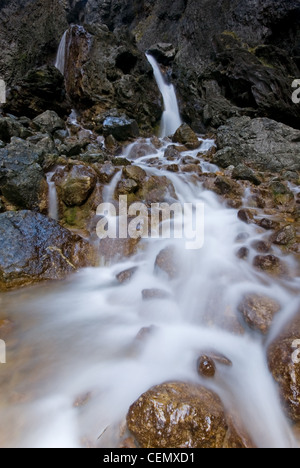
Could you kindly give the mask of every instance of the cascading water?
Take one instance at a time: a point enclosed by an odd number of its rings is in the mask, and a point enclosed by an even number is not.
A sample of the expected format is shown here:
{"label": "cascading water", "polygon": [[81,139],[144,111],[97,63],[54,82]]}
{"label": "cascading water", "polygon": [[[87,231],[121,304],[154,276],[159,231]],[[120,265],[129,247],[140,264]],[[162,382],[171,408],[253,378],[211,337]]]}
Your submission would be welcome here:
{"label": "cascading water", "polygon": [[146,54],[146,56],[153,69],[155,78],[158,86],[163,98],[164,104],[164,112],[162,117],[160,133],[161,138],[172,135],[180,126],[182,122],[181,120],[178,103],[174,86],[171,84],[167,84],[165,80],[158,64],[153,56]]}
{"label": "cascading water", "polygon": [[[238,304],[245,293],[254,292],[268,295],[280,302],[282,310],[273,326],[273,334],[296,309],[298,303],[299,277],[276,281],[263,273],[259,273],[251,266],[254,253],[252,242],[264,238],[265,234],[258,232],[255,226],[242,223],[237,216],[237,212],[223,205],[214,193],[204,189],[201,182],[188,173],[172,173],[167,169],[170,164],[180,164],[188,155],[198,162],[203,172],[216,172],[218,168],[202,160],[201,154],[215,143],[206,139],[198,150],[181,154],[176,162],[166,160],[164,153],[170,142],[161,139],[161,149],[131,162],[141,167],[150,175],[165,176],[172,181],[179,201],[195,205],[200,202],[205,203],[205,240],[203,249],[195,251],[185,250],[185,239],[149,239],[141,241],[141,248],[136,255],[102,268],[84,270],[63,284],[41,286],[4,297],[1,305],[18,325],[14,343],[8,354],[8,363],[2,374],[0,401],[1,414],[0,445],[7,447],[71,447],[92,446],[115,447],[119,442],[118,424],[123,421],[129,407],[141,394],[152,386],[171,380],[192,381],[209,385],[217,392],[228,407],[233,406],[240,415],[255,444],[259,447],[293,447],[295,443],[290,427],[283,413],[276,388],[266,362],[266,343],[256,334],[236,335],[227,330],[228,313],[234,319]],[[232,367],[220,366],[215,379],[209,384],[198,376],[195,367],[200,352],[208,349],[216,350],[232,361]],[[178,253],[179,274],[174,280],[156,273],[154,266],[157,255],[162,249],[172,244]],[[142,290],[159,289],[169,294],[163,299],[143,300]],[[241,234],[250,253],[249,261],[240,261],[236,255]],[[130,281],[119,284],[115,277],[121,272],[136,266],[137,271]],[[112,200],[120,172],[104,190],[105,202]],[[141,328],[154,326],[154,331],[140,344],[135,339]],[[291,272],[294,267],[293,258],[284,257]],[[128,159],[131,155],[137,142],[124,152]],[[174,130],[173,115],[167,126]]]}
{"label": "cascading water", "polygon": [[48,216],[52,219],[53,219],[57,221],[59,217],[58,212],[58,199],[56,187],[55,183],[52,179],[54,174],[53,172],[47,174],[48,192],[48,207],[49,205],[48,212]]}
{"label": "cascading water", "polygon": [[66,50],[67,35],[68,31],[67,29],[63,35],[60,42],[57,54],[55,65],[55,66],[64,76],[65,70]]}

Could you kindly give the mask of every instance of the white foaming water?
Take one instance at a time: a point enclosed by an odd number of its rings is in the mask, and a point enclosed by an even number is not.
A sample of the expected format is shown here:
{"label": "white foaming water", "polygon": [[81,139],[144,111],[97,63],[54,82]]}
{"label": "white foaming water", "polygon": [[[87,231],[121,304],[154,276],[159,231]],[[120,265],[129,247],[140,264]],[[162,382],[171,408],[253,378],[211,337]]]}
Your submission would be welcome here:
{"label": "white foaming water", "polygon": [[[75,447],[90,446],[117,447],[120,439],[119,425],[124,419],[129,407],[141,394],[152,386],[171,380],[183,380],[208,385],[219,394],[227,408],[233,408],[239,415],[257,447],[283,448],[296,446],[291,429],[283,413],[275,385],[268,369],[266,358],[267,343],[259,335],[249,331],[244,335],[233,334],[231,330],[237,326],[238,304],[246,293],[264,294],[277,300],[283,307],[271,331],[271,336],[275,335],[286,319],[298,309],[300,279],[293,273],[296,266],[292,257],[287,256],[283,259],[292,274],[288,278],[278,280],[257,271],[251,264],[255,253],[251,242],[267,237],[256,226],[243,224],[237,217],[237,211],[226,207],[215,194],[204,189],[199,179],[193,174],[168,172],[168,165],[181,162],[182,158],[189,156],[198,160],[203,172],[216,172],[219,168],[201,159],[199,152],[208,150],[215,142],[202,139],[200,150],[180,154],[178,161],[165,161],[164,151],[171,142],[162,139],[160,149],[133,161],[150,175],[165,176],[172,181],[179,202],[196,204],[202,202],[205,206],[205,240],[203,249],[191,251],[185,249],[185,240],[146,239],[141,242],[141,247],[136,255],[102,268],[83,270],[65,282],[42,286],[1,297],[1,305],[17,326],[12,348],[8,347],[8,365],[1,367],[0,420],[0,447]],[[233,367],[218,366],[215,380],[203,381],[197,374],[196,363],[200,354],[210,350],[218,351],[232,361]],[[178,278],[171,280],[154,268],[156,256],[165,246],[174,246],[179,267]],[[142,290],[159,289],[169,293],[168,299],[143,300]],[[116,186],[121,176],[120,171],[103,191],[104,202],[112,201]],[[121,272],[135,266],[137,270],[129,282],[120,285],[115,277]],[[238,260],[236,253],[242,245],[250,250],[249,261]],[[151,326],[153,331],[141,341],[135,339],[140,329]],[[133,152],[137,141],[124,151],[127,157]],[[244,240],[242,244],[237,239],[242,233]],[[48,177],[49,189],[52,182],[50,173]],[[151,139],[145,143],[151,148]],[[277,255],[283,254],[274,248]]]}
{"label": "white foaming water", "polygon": [[55,65],[55,66],[64,76],[65,70],[66,50],[66,45],[68,29],[63,35],[60,42],[57,54]]}
{"label": "white foaming water", "polygon": [[55,183],[52,179],[54,174],[54,172],[47,174],[48,192],[48,206],[49,204],[48,211],[48,216],[53,219],[57,221],[59,219],[58,208],[58,200],[57,191]]}
{"label": "white foaming water", "polygon": [[[252,267],[253,250],[248,262],[237,259],[236,252],[240,246],[236,239],[239,234],[246,233],[249,237],[244,244],[251,249],[252,239],[263,238],[254,227],[244,224],[237,218],[237,211],[226,208],[212,192],[208,192],[189,174],[176,174],[148,165],[148,157],[133,162],[151,174],[165,176],[172,180],[179,201],[194,203],[205,202],[205,247],[198,251],[186,251],[184,240],[151,239],[143,241],[141,250],[132,258],[101,268],[84,270],[65,283],[37,288],[7,297],[7,308],[20,327],[21,348],[10,355],[11,363],[4,370],[15,379],[4,378],[1,395],[12,395],[2,404],[1,417],[6,433],[0,433],[1,446],[18,447],[80,447],[85,445],[115,447],[118,443],[118,424],[125,418],[128,408],[139,395],[154,385],[170,380],[185,380],[210,385],[221,397],[226,406],[233,407],[241,416],[248,431],[258,447],[292,447],[295,443],[288,423],[282,411],[277,392],[266,363],[266,344],[253,332],[240,337],[226,330],[228,322],[236,317],[237,305],[245,293],[254,292],[268,295],[279,301],[282,306],[280,321],[296,309],[299,278],[279,282],[257,271]],[[196,371],[197,358],[203,351],[212,349],[227,356],[234,364],[231,368],[219,366],[216,378],[211,383],[201,380]],[[154,271],[156,255],[167,245],[174,245],[177,250],[180,267],[179,277],[172,281]],[[156,288],[169,292],[170,299],[143,301],[142,290]],[[133,267],[139,268],[130,282],[120,285],[116,280],[116,274]],[[118,173],[104,192],[105,201],[111,200],[121,173]],[[140,328],[154,326],[154,330],[142,343],[135,340]],[[165,146],[152,156],[165,165],[164,152],[168,143],[164,142]],[[74,407],[74,402],[80,397],[88,402],[82,407]],[[291,270],[294,266],[292,258],[286,257],[285,261]],[[198,158],[198,151],[181,154]]]}
{"label": "white foaming water", "polygon": [[163,98],[164,104],[165,109],[163,114],[161,123],[160,136],[163,138],[171,135],[175,133],[182,123],[181,117],[180,116],[179,109],[174,86],[171,84],[168,85],[165,80],[158,64],[153,56],[146,54],[146,56],[153,69],[155,78]]}

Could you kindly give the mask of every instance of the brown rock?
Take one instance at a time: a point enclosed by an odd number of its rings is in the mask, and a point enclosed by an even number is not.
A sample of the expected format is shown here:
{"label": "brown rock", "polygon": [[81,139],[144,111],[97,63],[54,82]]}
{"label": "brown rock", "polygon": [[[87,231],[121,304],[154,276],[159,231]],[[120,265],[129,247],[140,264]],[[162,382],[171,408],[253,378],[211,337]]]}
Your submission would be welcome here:
{"label": "brown rock", "polygon": [[300,312],[298,312],[295,318],[284,328],[282,332],[271,344],[268,350],[268,360],[269,366],[274,378],[278,384],[280,389],[282,399],[288,415],[294,422],[300,423]]}
{"label": "brown rock", "polygon": [[182,163],[183,164],[188,165],[192,164],[193,165],[199,165],[200,161],[197,159],[190,156],[187,156],[183,157],[181,161]]}
{"label": "brown rock", "polygon": [[123,169],[123,176],[124,178],[134,180],[140,187],[145,179],[146,179],[147,175],[145,171],[141,168],[137,166],[131,165],[133,166],[128,166]]}
{"label": "brown rock", "polygon": [[129,158],[135,160],[140,158],[143,157],[154,154],[157,154],[157,150],[156,147],[152,144],[140,142],[137,142],[132,148],[128,156]]}
{"label": "brown rock", "polygon": [[287,225],[282,229],[274,233],[270,238],[271,242],[277,245],[287,245],[296,241],[296,232],[295,227],[291,225]]}
{"label": "brown rock", "polygon": [[259,253],[266,253],[270,252],[270,244],[264,241],[254,241],[251,245],[251,247],[257,251]]}
{"label": "brown rock", "polygon": [[149,204],[154,203],[159,203],[171,200],[177,199],[175,190],[173,185],[171,181],[167,177],[163,176],[162,177],[156,176],[152,176],[147,180],[145,181],[139,195],[140,195],[141,200],[145,201]]}
{"label": "brown rock", "polygon": [[249,256],[250,252],[248,248],[247,247],[243,247],[239,249],[236,255],[237,255],[238,258],[242,260],[246,260]]}
{"label": "brown rock", "polygon": [[251,224],[253,221],[254,216],[252,212],[250,210],[246,209],[241,209],[238,213],[238,217],[239,219],[247,224]]}
{"label": "brown rock", "polygon": [[263,218],[260,222],[259,225],[266,230],[272,230],[277,228],[278,227],[278,223],[277,222],[272,220],[272,219],[267,218]]}
{"label": "brown rock", "polygon": [[186,165],[182,165],[181,168],[182,172],[193,173],[198,174],[202,172],[200,166],[195,164],[184,164]]}
{"label": "brown rock", "polygon": [[168,275],[169,279],[176,279],[179,275],[180,271],[179,270],[179,265],[175,258],[176,253],[175,249],[172,247],[168,247],[164,249],[158,254],[158,255],[156,259],[155,266],[155,268],[160,270]]}
{"label": "brown rock", "polygon": [[215,181],[215,185],[220,195],[235,194],[239,192],[240,190],[238,184],[230,179],[223,176],[218,176]]}
{"label": "brown rock", "polygon": [[74,165],[70,171],[64,173],[61,182],[56,181],[61,197],[62,201],[68,206],[80,206],[84,204],[91,194],[94,189],[96,185],[97,180],[97,176],[94,170],[90,167],[82,165]]}
{"label": "brown rock", "polygon": [[99,180],[101,183],[106,184],[110,183],[113,178],[118,171],[118,170],[112,163],[108,162],[104,164],[99,164],[97,163],[93,165],[93,167],[97,173]]}
{"label": "brown rock", "polygon": [[112,135],[109,135],[105,137],[105,145],[107,149],[111,152],[115,154],[117,154],[121,151],[121,147],[119,143],[117,141]]}
{"label": "brown rock", "polygon": [[194,150],[195,149],[199,148],[200,144],[201,144],[199,141],[197,136],[193,131],[187,124],[183,124],[176,132],[174,136],[173,137],[173,142],[182,144],[188,149]]}
{"label": "brown rock", "polygon": [[255,294],[250,294],[245,296],[243,300],[240,304],[238,308],[239,311],[243,316],[246,322],[251,329],[257,330],[263,333],[263,334],[267,334],[272,324],[274,317],[280,310],[280,304],[276,301],[270,298],[263,296]]}
{"label": "brown rock", "polygon": [[198,359],[197,366],[197,370],[199,375],[206,378],[212,378],[215,376],[216,370],[216,366],[213,360],[209,357],[205,355],[203,355]]}
{"label": "brown rock", "polygon": [[121,180],[118,185],[116,191],[118,195],[127,195],[135,193],[138,191],[139,187],[138,183],[132,179],[124,179],[126,180]]}
{"label": "brown rock", "polygon": [[133,268],[128,269],[118,274],[116,277],[119,282],[119,283],[123,284],[131,280],[134,275],[137,271],[138,269],[137,267],[133,267]]}
{"label": "brown rock", "polygon": [[128,427],[142,448],[199,448],[250,447],[252,443],[241,438],[232,422],[226,415],[221,401],[215,393],[201,386],[180,382],[170,382],[152,388],[138,399],[130,408],[127,417]]}
{"label": "brown rock", "polygon": [[176,164],[172,164],[170,165],[169,165],[166,167],[169,172],[173,172],[175,173],[179,172],[179,166]]}
{"label": "brown rock", "polygon": [[268,256],[259,255],[254,258],[253,265],[258,269],[268,272],[268,273],[277,275],[283,273],[285,269],[279,258],[273,255],[266,255]]}
{"label": "brown rock", "polygon": [[167,160],[171,161],[180,159],[181,157],[181,155],[179,151],[177,150],[175,145],[170,145],[165,151],[164,156]]}

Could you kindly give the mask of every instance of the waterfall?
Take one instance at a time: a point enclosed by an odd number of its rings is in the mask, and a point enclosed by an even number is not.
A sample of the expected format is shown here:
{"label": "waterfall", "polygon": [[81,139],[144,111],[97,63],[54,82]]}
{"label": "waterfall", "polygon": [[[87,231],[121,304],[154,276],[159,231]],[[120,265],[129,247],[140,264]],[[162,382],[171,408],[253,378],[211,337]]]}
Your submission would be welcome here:
{"label": "waterfall", "polygon": [[49,173],[48,175],[47,173],[48,193],[48,201],[49,207],[48,212],[48,216],[53,219],[57,221],[59,217],[58,212],[58,200],[56,186],[54,181],[52,181],[52,176],[53,178],[54,173]]}
{"label": "waterfall", "polygon": [[66,42],[68,29],[63,35],[61,40],[59,46],[56,59],[55,66],[64,76],[65,69],[66,49]]}
{"label": "waterfall", "polygon": [[153,56],[146,54],[146,56],[153,69],[155,78],[160,91],[163,97],[164,105],[164,112],[162,118],[161,124],[160,135],[163,138],[171,135],[175,133],[182,123],[181,117],[180,116],[178,104],[174,86],[171,84],[167,84],[165,80],[158,64]]}

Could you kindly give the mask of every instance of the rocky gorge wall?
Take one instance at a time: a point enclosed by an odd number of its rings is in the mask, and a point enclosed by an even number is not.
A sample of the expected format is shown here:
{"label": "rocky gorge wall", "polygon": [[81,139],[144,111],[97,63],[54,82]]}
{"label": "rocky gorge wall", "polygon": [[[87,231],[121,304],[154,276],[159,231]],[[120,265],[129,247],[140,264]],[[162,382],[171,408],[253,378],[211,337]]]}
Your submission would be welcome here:
{"label": "rocky gorge wall", "polygon": [[[175,83],[183,118],[199,132],[208,127],[216,128],[232,117],[244,115],[252,117],[268,117],[299,129],[300,109],[291,100],[293,80],[299,77],[300,37],[298,26],[300,15],[299,1],[291,0],[274,1],[270,0],[213,0],[175,0],[124,1],[118,0],[40,1],[21,0],[1,3],[0,42],[3,53],[0,60],[0,74],[11,84],[16,84],[31,68],[53,63],[59,40],[69,24],[85,25],[86,31],[94,37],[90,55],[86,57],[85,40],[74,45],[79,60],[69,66],[69,77],[83,73],[84,89],[75,79],[71,94],[74,99],[85,103],[85,108],[101,102],[101,108],[116,107],[132,114],[132,96],[136,96],[148,108],[141,111],[140,121],[145,127],[145,121],[150,119],[150,125],[155,126],[161,107],[153,95],[157,90],[149,68],[141,56],[149,47],[160,42],[173,44],[176,51],[166,71]],[[109,72],[118,56],[117,47],[124,55],[119,60],[129,63],[129,69],[120,67],[119,72]],[[140,87],[150,90],[150,97],[146,98]],[[103,67],[107,73],[103,77]]]}

